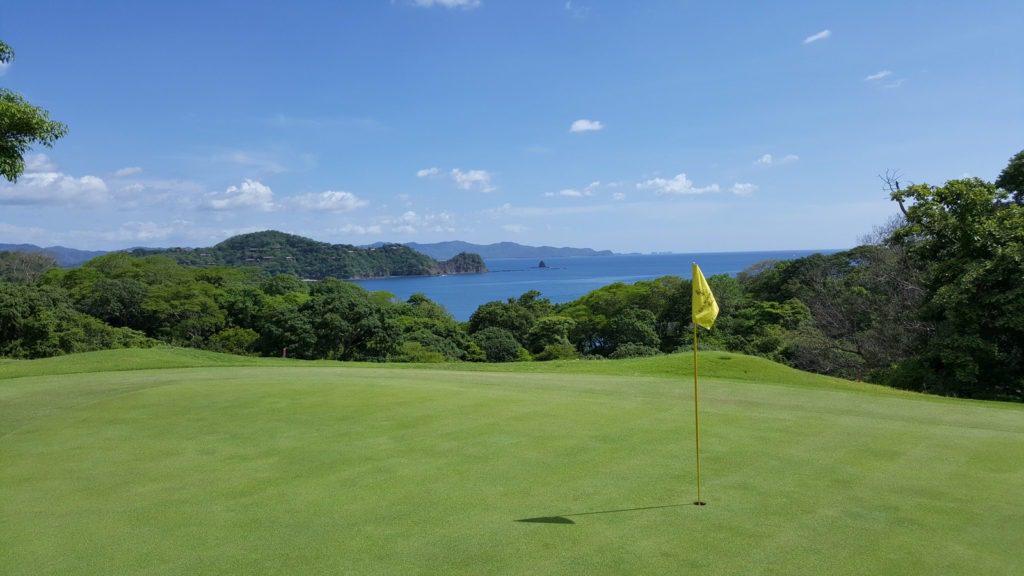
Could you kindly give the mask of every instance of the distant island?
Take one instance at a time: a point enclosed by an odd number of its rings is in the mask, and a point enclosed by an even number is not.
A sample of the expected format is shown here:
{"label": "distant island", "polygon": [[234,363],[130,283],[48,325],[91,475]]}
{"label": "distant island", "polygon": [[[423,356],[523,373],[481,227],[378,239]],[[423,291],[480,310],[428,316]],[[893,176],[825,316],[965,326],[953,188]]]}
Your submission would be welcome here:
{"label": "distant island", "polygon": [[[446,241],[444,242],[424,244],[412,242],[402,244],[412,249],[437,259],[447,259],[463,252],[468,252],[478,254],[484,258],[528,258],[535,259],[561,257],[609,256],[617,254],[609,250],[596,250],[588,248],[582,248],[522,245],[514,242],[502,242],[483,245],[460,241]],[[367,247],[380,247],[384,243],[374,243]]]}
{"label": "distant island", "polygon": [[210,248],[131,249],[128,253],[138,256],[163,255],[171,256],[180,264],[187,266],[254,266],[273,274],[284,273],[315,280],[331,277],[343,279],[361,279],[397,276],[429,276],[486,272],[487,269],[480,255],[462,252],[440,261],[400,244],[387,244],[366,248],[343,244],[331,244],[277,231],[264,231],[234,236]]}

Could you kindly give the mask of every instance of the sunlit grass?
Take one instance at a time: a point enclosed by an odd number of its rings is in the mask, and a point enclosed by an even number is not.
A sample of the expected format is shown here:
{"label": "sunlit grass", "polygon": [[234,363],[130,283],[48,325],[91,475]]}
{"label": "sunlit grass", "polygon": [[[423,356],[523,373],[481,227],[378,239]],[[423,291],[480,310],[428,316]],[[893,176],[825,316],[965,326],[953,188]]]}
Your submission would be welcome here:
{"label": "sunlit grass", "polygon": [[1021,574],[1019,526],[1024,526],[1024,411],[1020,406],[936,398],[805,374],[759,359],[712,352],[702,354],[702,454],[705,508],[690,505],[695,496],[691,367],[688,354],[628,361],[420,366],[349,364],[241,358],[188,350],[158,349],[104,352],[0,365],[0,574],[553,574]]}

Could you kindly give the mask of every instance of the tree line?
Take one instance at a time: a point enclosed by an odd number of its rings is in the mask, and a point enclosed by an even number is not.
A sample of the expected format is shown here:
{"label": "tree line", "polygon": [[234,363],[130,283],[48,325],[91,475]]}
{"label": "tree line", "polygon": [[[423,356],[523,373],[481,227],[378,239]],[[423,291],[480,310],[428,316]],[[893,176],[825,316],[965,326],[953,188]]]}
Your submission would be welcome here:
{"label": "tree line", "polygon": [[[354,284],[330,278],[315,283],[250,267],[186,267],[167,256],[104,255],[76,269],[58,269],[45,255],[4,253],[0,255],[0,357],[31,358],[103,348],[170,344],[238,354],[363,361],[434,362],[450,361],[491,362],[624,358],[687,350],[692,346],[690,280],[672,276],[632,284],[614,283],[568,303],[554,304],[537,291],[479,306],[467,322],[458,322],[442,307],[419,293],[400,303],[386,292],[369,292]],[[970,177],[938,185],[893,186],[892,195],[902,214],[856,248],[833,254],[758,263],[734,277],[719,274],[708,279],[722,310],[713,330],[702,341],[702,347],[762,356],[810,371],[945,395],[1023,401],[1024,392],[1024,154],[1019,153],[994,183]]]}

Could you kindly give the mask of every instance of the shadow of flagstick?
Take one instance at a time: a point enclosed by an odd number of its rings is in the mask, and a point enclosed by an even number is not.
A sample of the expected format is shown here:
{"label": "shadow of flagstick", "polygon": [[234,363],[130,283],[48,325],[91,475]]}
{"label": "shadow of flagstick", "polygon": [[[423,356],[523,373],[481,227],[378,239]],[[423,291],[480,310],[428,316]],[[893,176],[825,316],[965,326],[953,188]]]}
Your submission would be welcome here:
{"label": "shadow of flagstick", "polygon": [[515,522],[534,523],[559,524],[576,524],[570,517],[575,517],[591,515],[641,511],[677,507],[688,506],[688,504],[674,504],[668,505],[641,507],[634,508],[609,510],[567,514],[552,516],[518,519]]}

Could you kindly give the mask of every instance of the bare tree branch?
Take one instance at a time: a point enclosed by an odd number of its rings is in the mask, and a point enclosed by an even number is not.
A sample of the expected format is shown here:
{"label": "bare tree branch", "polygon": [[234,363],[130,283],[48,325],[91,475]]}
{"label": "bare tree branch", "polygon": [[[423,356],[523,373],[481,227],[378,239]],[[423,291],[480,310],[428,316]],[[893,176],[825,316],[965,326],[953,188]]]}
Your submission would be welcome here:
{"label": "bare tree branch", "polygon": [[899,179],[902,175],[897,171],[893,170],[887,170],[885,174],[878,176],[885,185],[885,189],[889,192],[892,199],[896,200],[903,215],[906,217],[907,211],[903,202]]}

